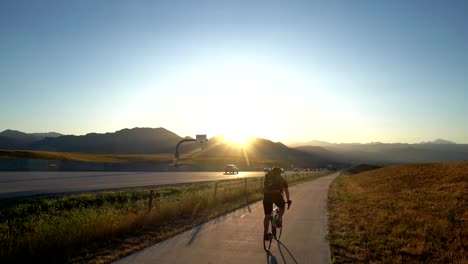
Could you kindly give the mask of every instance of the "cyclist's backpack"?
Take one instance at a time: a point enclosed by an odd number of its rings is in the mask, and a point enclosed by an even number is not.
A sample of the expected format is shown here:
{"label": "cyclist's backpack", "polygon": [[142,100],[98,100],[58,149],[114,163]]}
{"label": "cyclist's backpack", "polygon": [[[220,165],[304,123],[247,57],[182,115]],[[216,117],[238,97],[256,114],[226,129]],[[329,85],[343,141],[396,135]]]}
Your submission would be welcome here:
{"label": "cyclist's backpack", "polygon": [[281,175],[273,175],[269,173],[266,174],[264,181],[264,189],[267,190],[282,190],[281,181]]}

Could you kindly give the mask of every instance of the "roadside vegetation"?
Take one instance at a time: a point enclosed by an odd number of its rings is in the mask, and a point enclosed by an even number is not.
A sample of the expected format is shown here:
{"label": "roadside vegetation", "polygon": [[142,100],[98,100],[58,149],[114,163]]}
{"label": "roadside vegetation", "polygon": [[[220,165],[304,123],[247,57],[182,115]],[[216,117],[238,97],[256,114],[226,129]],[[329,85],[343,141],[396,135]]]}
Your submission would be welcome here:
{"label": "roadside vegetation", "polygon": [[41,159],[52,160],[67,161],[90,162],[120,163],[123,162],[163,162],[167,163],[171,161],[174,155],[168,154],[150,154],[146,155],[142,154],[134,155],[112,154],[113,155],[101,154],[79,153],[63,152],[43,151],[21,150],[0,150],[0,158],[21,159]]}
{"label": "roadside vegetation", "polygon": [[[262,198],[263,177],[256,177],[162,187],[147,189],[74,195],[58,198],[11,200],[0,201],[0,263],[20,262],[65,263],[107,263],[220,215]],[[326,175],[327,171],[319,173],[304,173],[287,176],[288,182],[292,185]]]}
{"label": "roadside vegetation", "polygon": [[358,165],[357,165],[347,169],[346,169],[345,173],[346,172],[350,174],[356,174],[381,168],[381,166],[365,164],[360,164]]}
{"label": "roadside vegetation", "polygon": [[392,166],[352,175],[348,173],[341,174],[332,184],[329,193],[329,239],[333,263],[468,263],[468,199],[467,195],[468,185],[468,163],[444,163]]}

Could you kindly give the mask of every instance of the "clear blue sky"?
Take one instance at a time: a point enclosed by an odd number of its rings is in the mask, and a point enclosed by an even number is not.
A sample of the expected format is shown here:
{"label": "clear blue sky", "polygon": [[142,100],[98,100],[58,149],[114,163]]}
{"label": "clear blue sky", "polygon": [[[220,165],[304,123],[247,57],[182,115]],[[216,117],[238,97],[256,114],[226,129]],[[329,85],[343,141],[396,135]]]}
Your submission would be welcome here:
{"label": "clear blue sky", "polygon": [[220,134],[236,138],[252,135],[279,141],[305,141],[314,139],[335,142],[418,142],[442,138],[468,144],[468,1],[188,1],[0,1],[0,130],[13,129],[29,132],[54,131],[67,134],[84,134],[90,132],[112,132],[123,128],[140,127],[164,127],[182,136],[193,136],[197,133]]}

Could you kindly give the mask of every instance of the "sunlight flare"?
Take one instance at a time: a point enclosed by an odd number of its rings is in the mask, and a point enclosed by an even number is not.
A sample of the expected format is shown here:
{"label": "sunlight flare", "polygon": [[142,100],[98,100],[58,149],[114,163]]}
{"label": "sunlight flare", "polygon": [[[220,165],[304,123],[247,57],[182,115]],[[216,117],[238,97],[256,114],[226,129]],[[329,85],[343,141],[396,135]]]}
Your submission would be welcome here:
{"label": "sunlight flare", "polygon": [[224,141],[236,146],[245,147],[247,147],[248,146],[250,141],[251,141],[252,136],[251,136],[245,132],[237,131],[232,131],[234,132],[230,132],[221,134],[222,137]]}

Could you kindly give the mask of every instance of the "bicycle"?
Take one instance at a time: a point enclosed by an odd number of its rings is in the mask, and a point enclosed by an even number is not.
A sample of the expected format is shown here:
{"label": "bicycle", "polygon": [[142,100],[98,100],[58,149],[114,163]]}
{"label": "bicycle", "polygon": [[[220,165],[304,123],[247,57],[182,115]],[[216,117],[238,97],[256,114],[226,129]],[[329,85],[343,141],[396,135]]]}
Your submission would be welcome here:
{"label": "bicycle", "polygon": [[[274,207],[270,216],[270,225],[271,232],[268,232],[268,236],[269,238],[270,239],[266,240],[263,238],[264,251],[268,252],[271,246],[272,241],[274,237],[278,242],[280,238],[282,233],[282,229],[284,223],[283,222],[281,227],[277,226],[277,222],[279,218],[279,209],[275,204]],[[288,205],[287,209],[289,210],[289,209],[291,205],[292,201],[288,201],[287,203]],[[279,234],[277,237],[277,229],[279,228]]]}

